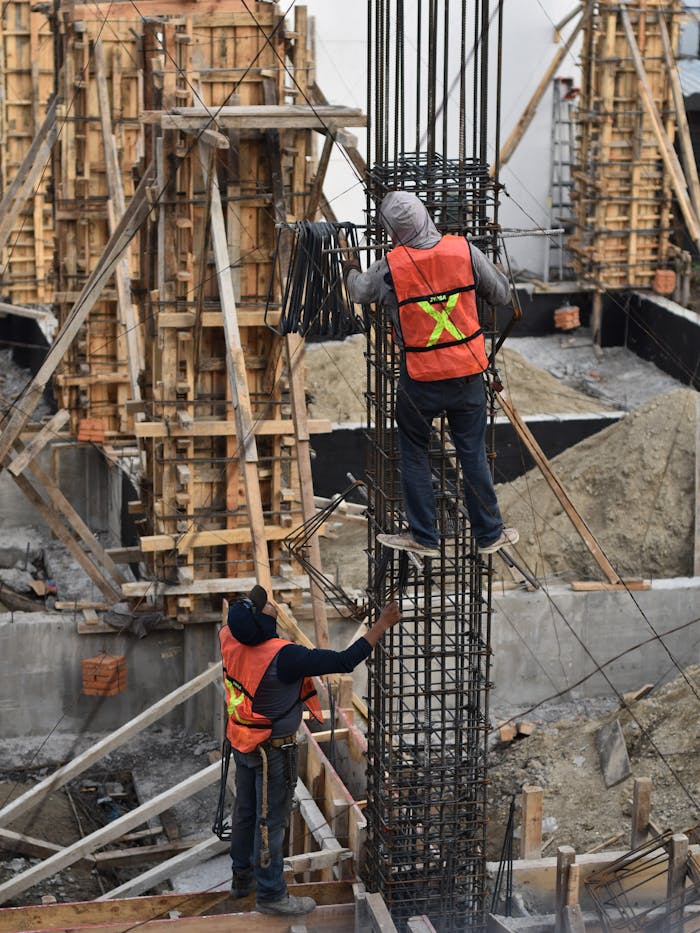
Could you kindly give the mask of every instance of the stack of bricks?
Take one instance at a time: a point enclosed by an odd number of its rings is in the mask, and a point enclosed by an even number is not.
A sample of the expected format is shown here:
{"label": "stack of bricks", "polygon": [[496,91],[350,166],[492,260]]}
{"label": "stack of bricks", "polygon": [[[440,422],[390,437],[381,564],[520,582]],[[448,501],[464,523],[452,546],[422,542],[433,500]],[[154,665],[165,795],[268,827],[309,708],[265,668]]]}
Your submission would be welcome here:
{"label": "stack of bricks", "polygon": [[123,691],[127,687],[126,655],[111,655],[102,653],[82,661],[82,691],[84,695],[99,696],[113,696]]}
{"label": "stack of bricks", "polygon": [[563,330],[572,330],[580,326],[579,306],[562,306],[554,311],[554,325],[556,329]]}

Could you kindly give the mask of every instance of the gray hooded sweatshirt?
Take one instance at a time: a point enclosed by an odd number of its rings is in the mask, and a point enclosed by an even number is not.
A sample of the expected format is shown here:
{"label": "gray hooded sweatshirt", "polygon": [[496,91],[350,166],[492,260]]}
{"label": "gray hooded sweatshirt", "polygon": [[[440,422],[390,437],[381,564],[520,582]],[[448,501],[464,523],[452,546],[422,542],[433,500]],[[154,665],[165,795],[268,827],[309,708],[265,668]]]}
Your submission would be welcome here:
{"label": "gray hooded sweatshirt", "polygon": [[[426,208],[416,195],[409,192],[395,191],[387,194],[382,202],[379,213],[379,219],[394,245],[402,245],[417,249],[430,249],[440,241],[441,235],[435,226]],[[349,298],[356,303],[380,303],[390,313],[398,335],[398,307],[387,260],[383,258],[372,264],[365,272],[350,268],[346,276],[346,285]],[[508,280],[482,252],[470,244],[473,270],[477,294],[493,306],[507,304],[511,294]]]}

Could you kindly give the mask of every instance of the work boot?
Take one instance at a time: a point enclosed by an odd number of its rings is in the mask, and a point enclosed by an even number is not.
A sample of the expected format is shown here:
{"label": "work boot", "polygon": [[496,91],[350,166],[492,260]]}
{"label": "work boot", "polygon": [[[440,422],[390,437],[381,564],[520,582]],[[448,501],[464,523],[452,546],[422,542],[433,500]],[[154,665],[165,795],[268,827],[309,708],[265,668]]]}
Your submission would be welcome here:
{"label": "work boot", "polygon": [[505,545],[515,545],[519,540],[519,534],[516,528],[504,528],[498,538],[492,543],[485,545],[479,545],[478,549],[481,554],[493,554]]}
{"label": "work boot", "polygon": [[385,547],[396,550],[413,552],[416,556],[431,558],[440,556],[440,552],[437,546],[417,543],[410,533],[396,534],[394,535],[381,533],[377,537],[377,541]]}
{"label": "work boot", "polygon": [[245,897],[255,890],[256,884],[254,876],[252,871],[234,871],[232,876],[231,897],[235,899]]}
{"label": "work boot", "polygon": [[278,915],[300,915],[309,913],[314,910],[317,905],[314,899],[306,896],[302,897],[298,897],[287,893],[283,897],[276,900],[268,901],[258,901],[256,905],[256,909],[259,913]]}

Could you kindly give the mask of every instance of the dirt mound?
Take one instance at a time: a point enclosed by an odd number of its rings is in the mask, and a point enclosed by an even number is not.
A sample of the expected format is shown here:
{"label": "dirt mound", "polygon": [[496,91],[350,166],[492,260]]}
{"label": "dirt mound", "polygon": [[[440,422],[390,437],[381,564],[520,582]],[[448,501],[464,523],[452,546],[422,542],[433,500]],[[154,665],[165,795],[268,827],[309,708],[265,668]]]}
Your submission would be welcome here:
{"label": "dirt mound", "polygon": [[[700,749],[697,740],[697,718],[700,705],[700,666],[688,669],[647,698],[600,718],[583,718],[539,726],[531,736],[491,753],[490,769],[492,820],[490,857],[498,858],[511,795],[519,792],[524,784],[536,784],[544,789],[544,816],[556,820],[556,829],[544,835],[547,846],[546,854],[554,854],[558,845],[572,845],[582,853],[619,833],[624,834],[608,847],[622,849],[630,844],[630,805],[635,777],[650,777],[652,781],[652,821],[662,829],[670,828],[679,832],[697,823],[700,818]],[[630,757],[631,776],[613,787],[605,788],[595,741],[598,729],[618,717]]]}
{"label": "dirt mound", "polygon": [[519,353],[504,346],[498,357],[498,370],[505,389],[520,415],[589,413],[610,410],[609,406],[600,400],[566,385],[556,377],[529,362]]}
{"label": "dirt mound", "polygon": [[[680,388],[643,405],[617,423],[560,454],[551,461],[554,470],[616,570],[625,576],[668,577],[692,575],[694,516],[695,436],[697,392]],[[539,471],[533,470],[513,482],[498,486],[499,503],[507,522],[520,530],[520,543],[515,548],[520,558],[540,577],[572,579],[601,579],[601,572]]]}
{"label": "dirt mound", "polygon": [[[334,422],[356,421],[364,422],[366,417],[364,392],[366,387],[365,336],[355,335],[343,341],[326,342],[306,345],[307,391],[310,397],[309,410],[311,417],[329,419]],[[499,354],[499,373],[505,387],[519,412],[524,415],[543,413],[548,414],[606,411],[610,408],[605,403],[568,386],[547,372],[531,364],[518,352],[504,347]]]}
{"label": "dirt mound", "polygon": [[307,344],[305,358],[307,373],[306,383],[309,415],[313,418],[327,418],[334,422],[366,422],[366,411],[365,394],[366,388],[365,335],[357,334],[344,340]]}

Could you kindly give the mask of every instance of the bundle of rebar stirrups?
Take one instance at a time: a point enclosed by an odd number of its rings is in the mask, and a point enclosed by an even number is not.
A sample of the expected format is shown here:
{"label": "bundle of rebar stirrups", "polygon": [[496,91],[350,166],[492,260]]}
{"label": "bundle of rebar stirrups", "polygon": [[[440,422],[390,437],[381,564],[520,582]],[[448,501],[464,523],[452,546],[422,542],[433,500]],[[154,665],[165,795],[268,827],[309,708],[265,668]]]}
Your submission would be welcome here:
{"label": "bundle of rebar stirrups", "polygon": [[[300,222],[278,225],[273,271],[265,313],[265,323],[279,335],[298,333],[303,336],[343,337],[366,330],[363,317],[355,312],[353,304],[348,298],[342,272],[343,248],[355,249],[358,244],[355,224],[347,222]],[[282,295],[278,321],[274,321],[277,303],[274,299],[275,283],[282,282]]]}

